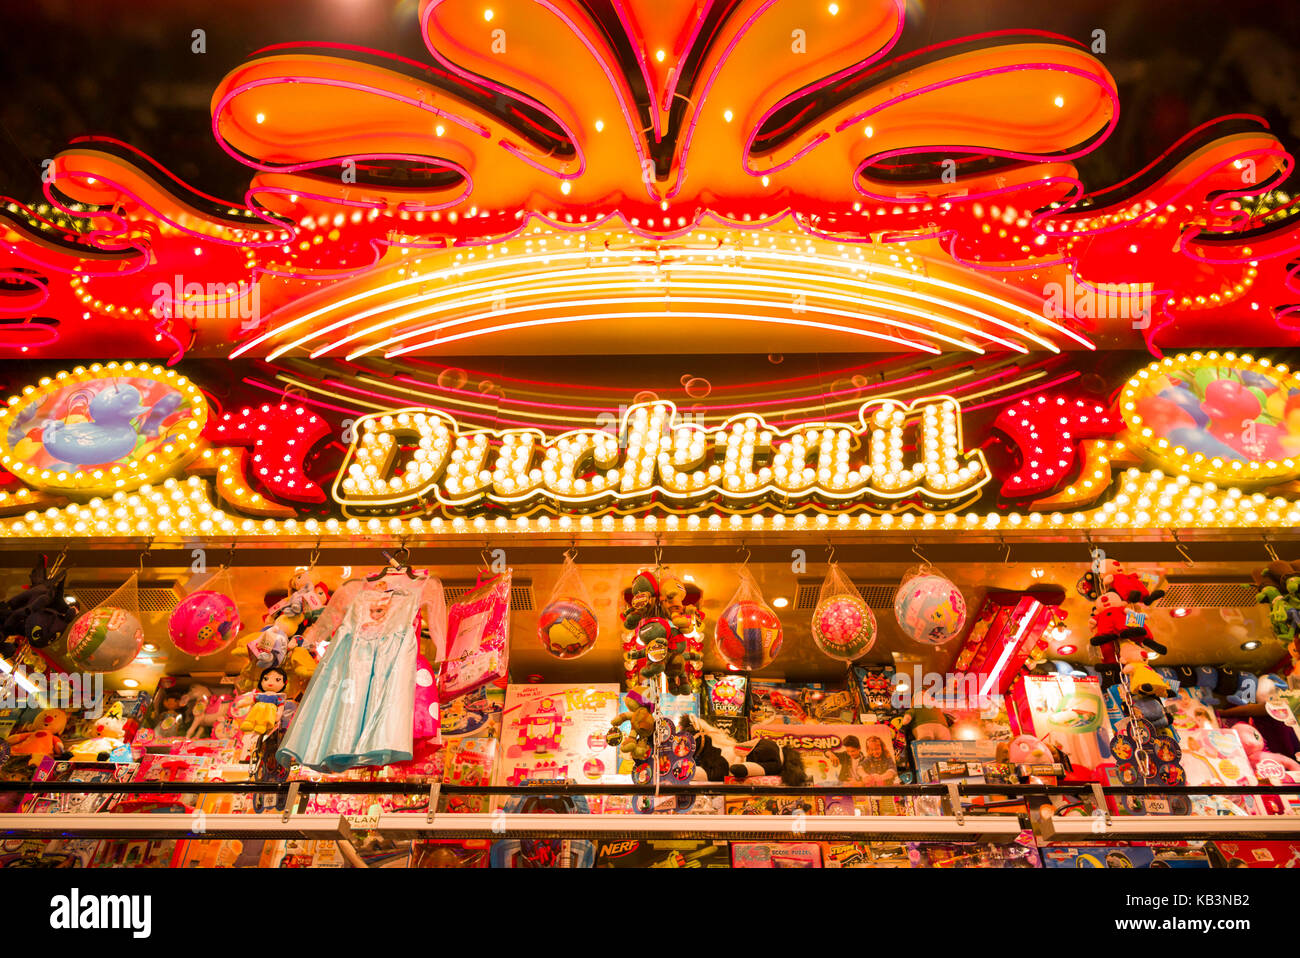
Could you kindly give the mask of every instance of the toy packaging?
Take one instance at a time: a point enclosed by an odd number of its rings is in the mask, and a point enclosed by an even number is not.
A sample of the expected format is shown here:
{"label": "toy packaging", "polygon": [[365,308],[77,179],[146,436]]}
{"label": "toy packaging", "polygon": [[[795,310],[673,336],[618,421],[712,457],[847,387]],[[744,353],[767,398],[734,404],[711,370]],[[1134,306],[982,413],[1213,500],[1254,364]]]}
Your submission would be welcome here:
{"label": "toy packaging", "polygon": [[440,677],[440,700],[445,703],[480,686],[503,678],[508,674],[511,572],[507,571],[499,575],[484,579],[448,608],[447,647]]}
{"label": "toy packaging", "polygon": [[821,842],[823,868],[911,868],[906,845],[902,843],[884,842],[843,842]]}
{"label": "toy packaging", "polygon": [[[825,815],[824,797],[819,795],[801,796],[726,796],[724,805],[726,815]],[[746,779],[749,784],[763,784],[763,776]],[[774,776],[769,784],[780,785],[780,779]]]}
{"label": "toy packaging", "polygon": [[1180,843],[1173,845],[1151,845],[1135,843],[1085,846],[1052,846],[1040,850],[1045,868],[1210,868],[1210,862],[1206,852],[1195,843]]}
{"label": "toy packaging", "polygon": [[809,718],[803,704],[805,690],[803,686],[770,679],[753,679],[750,686],[749,699],[749,713],[751,729],[766,725],[808,725]]}
{"label": "toy packaging", "polygon": [[[449,785],[474,786],[489,786],[493,782],[499,743],[497,739],[485,737],[467,737],[448,741],[442,751],[442,782]],[[443,795],[440,810],[457,813],[477,813],[487,811],[489,804],[488,797],[475,795]]]}
{"label": "toy packaging", "polygon": [[180,852],[181,846],[192,843],[170,839],[103,841],[96,852],[92,867],[109,868],[164,868],[181,867]]}
{"label": "toy packaging", "polygon": [[492,842],[485,839],[432,839],[413,841],[411,852],[411,868],[488,868],[490,863],[490,853]]}
{"label": "toy packaging", "polygon": [[[128,782],[137,780],[137,765],[126,763],[74,762],[58,760],[46,756],[32,775],[32,781],[59,782]],[[103,810],[113,805],[120,796],[113,793],[29,793],[23,798],[22,813],[86,814]]]}
{"label": "toy packaging", "polygon": [[4,841],[0,846],[0,868],[11,867],[34,868],[89,868],[97,859],[100,847],[104,843],[97,839],[62,839],[30,838]]}
{"label": "toy packaging", "polygon": [[484,737],[499,738],[501,733],[501,717],[505,704],[506,684],[503,679],[480,686],[442,705],[440,714],[441,732],[445,743],[455,739],[470,737]]}
{"label": "toy packaging", "polygon": [[731,868],[729,849],[727,841],[698,839],[670,840],[619,839],[599,842],[597,846],[595,868]]}
{"label": "toy packaging", "polygon": [[805,685],[802,702],[810,724],[847,725],[859,724],[858,712],[851,690],[840,688],[831,688],[822,683],[810,683]]}
{"label": "toy packaging", "polygon": [[969,867],[1022,868],[1036,868],[1042,866],[1032,832],[1025,831],[1013,842],[1003,843],[953,842],[907,842],[909,860],[913,868],[922,867],[956,868]]}
{"label": "toy packaging", "polygon": [[1278,867],[1295,868],[1300,867],[1300,842],[1277,840],[1226,840],[1207,843],[1213,864],[1217,867],[1242,868],[1274,868]]}
{"label": "toy packaging", "polygon": [[1079,678],[1056,675],[1020,675],[1011,688],[1012,724],[1017,734],[1032,735],[1047,744],[1058,746],[1069,758],[1074,771],[1069,777],[1076,780],[1093,780],[1097,766],[1110,759],[1109,743],[1114,735],[1103,700],[1099,680],[1093,677]]}
{"label": "toy packaging", "polygon": [[815,785],[892,785],[899,781],[893,750],[893,731],[888,725],[781,725],[757,727],[752,730],[755,737],[772,739],[782,746],[795,748],[800,751],[806,771]]}
{"label": "toy packaging", "polygon": [[612,720],[619,712],[620,694],[617,684],[575,685],[512,685],[507,689],[495,785],[516,785],[533,779],[564,780],[587,784],[628,782],[628,777],[618,773],[618,752],[605,741]]}
{"label": "toy packaging", "polygon": [[733,842],[731,846],[731,864],[733,868],[822,868],[821,845],[816,842]]}
{"label": "toy packaging", "polygon": [[[1177,732],[1182,749],[1181,765],[1186,773],[1188,785],[1258,785],[1250,760],[1235,731],[1231,729],[1213,729],[1199,728]],[[1257,799],[1254,795],[1192,795],[1191,800],[1191,813],[1211,815],[1222,814],[1246,815],[1264,813]]]}
{"label": "toy packaging", "polygon": [[749,737],[748,709],[749,679],[745,674],[709,673],[704,678],[704,698],[703,705],[704,717],[737,741],[746,741]]}

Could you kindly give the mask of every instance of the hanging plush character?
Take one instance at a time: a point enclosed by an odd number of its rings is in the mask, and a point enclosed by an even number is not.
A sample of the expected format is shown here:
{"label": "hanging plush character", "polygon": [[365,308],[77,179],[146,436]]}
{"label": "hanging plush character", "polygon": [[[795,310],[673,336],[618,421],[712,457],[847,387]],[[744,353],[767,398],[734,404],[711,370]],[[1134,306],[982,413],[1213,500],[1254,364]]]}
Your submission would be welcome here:
{"label": "hanging plush character", "polygon": [[1107,558],[1102,564],[1100,579],[1103,587],[1112,591],[1128,602],[1149,605],[1164,596],[1165,590],[1150,590],[1141,576],[1127,571],[1117,560]]}
{"label": "hanging plush character", "polygon": [[[654,746],[656,721],[653,704],[637,692],[633,691],[626,695],[633,707],[620,713],[611,720],[610,728],[606,735],[606,743],[610,746],[619,748],[620,752],[629,755],[634,762],[641,762],[646,760]],[[625,735],[621,728],[624,723],[629,724],[629,732]]]}
{"label": "hanging plush character", "polygon": [[280,726],[282,710],[286,701],[284,690],[288,682],[288,676],[284,669],[277,666],[271,666],[262,670],[258,680],[256,691],[242,697],[249,710],[243,715],[240,725],[241,731],[254,733],[260,736]]}
{"label": "hanging plush character", "polygon": [[1172,693],[1168,684],[1148,663],[1143,648],[1135,642],[1124,641],[1120,643],[1119,656],[1123,674],[1127,677],[1130,691],[1137,694],[1155,698],[1166,698]]}
{"label": "hanging plush character", "polygon": [[35,648],[45,647],[61,637],[78,613],[77,607],[68,603],[65,596],[66,570],[60,570],[52,576],[48,574],[49,562],[42,554],[29,575],[29,586],[0,604],[0,640],[5,647],[1,650],[7,655],[12,655],[19,639],[25,639]]}
{"label": "hanging plush character", "polygon": [[1119,638],[1127,627],[1127,606],[1121,597],[1113,592],[1106,592],[1098,597],[1088,621],[1092,632],[1091,645],[1098,646],[1112,642]]}

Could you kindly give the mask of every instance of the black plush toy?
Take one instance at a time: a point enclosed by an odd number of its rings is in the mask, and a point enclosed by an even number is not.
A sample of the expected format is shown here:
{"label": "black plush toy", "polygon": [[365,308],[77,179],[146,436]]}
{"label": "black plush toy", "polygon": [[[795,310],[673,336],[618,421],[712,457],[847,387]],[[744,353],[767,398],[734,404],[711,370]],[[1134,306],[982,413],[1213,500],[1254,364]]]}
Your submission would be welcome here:
{"label": "black plush toy", "polygon": [[792,747],[782,747],[770,739],[758,739],[741,762],[737,751],[738,743],[720,729],[697,718],[691,720],[696,737],[696,779],[719,783],[729,775],[740,780],[755,775],[772,776],[779,775],[784,786],[803,786],[809,781],[800,752]]}
{"label": "black plush toy", "polygon": [[59,638],[78,614],[76,607],[68,603],[65,596],[66,570],[61,569],[62,563],[57,560],[51,569],[47,556],[42,555],[30,575],[30,587],[0,603],[0,644],[6,654],[13,654],[18,640],[25,639],[35,648],[48,646]]}

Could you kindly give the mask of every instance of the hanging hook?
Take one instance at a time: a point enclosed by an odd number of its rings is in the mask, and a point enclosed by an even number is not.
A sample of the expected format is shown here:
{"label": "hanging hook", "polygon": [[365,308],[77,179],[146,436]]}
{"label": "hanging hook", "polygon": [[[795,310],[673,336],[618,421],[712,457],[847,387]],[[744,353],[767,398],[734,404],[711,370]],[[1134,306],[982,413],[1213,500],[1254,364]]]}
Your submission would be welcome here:
{"label": "hanging hook", "polygon": [[1005,551],[1003,557],[1002,561],[1004,565],[1009,563],[1011,554],[1011,545],[1007,542],[1003,536],[999,535],[999,541]]}
{"label": "hanging hook", "polygon": [[1176,549],[1184,559],[1188,566],[1194,566],[1195,562],[1189,554],[1179,539],[1176,530],[1172,533]]}
{"label": "hanging hook", "polygon": [[309,558],[308,571],[311,572],[315,567],[320,557],[320,550],[321,540],[319,536]]}
{"label": "hanging hook", "polygon": [[149,556],[155,538],[151,536],[148,541],[139,558],[138,571],[137,576],[142,576],[144,572],[145,559]]}
{"label": "hanging hook", "polygon": [[742,541],[737,551],[743,554],[741,562],[742,567],[747,566],[753,554],[743,541]]}
{"label": "hanging hook", "polygon": [[834,565],[835,563],[836,550],[834,544],[828,540],[827,543],[827,565]]}
{"label": "hanging hook", "polygon": [[662,554],[663,550],[662,545],[662,539],[660,535],[656,533],[655,540],[655,568],[659,570],[662,566]]}
{"label": "hanging hook", "polygon": [[237,540],[232,540],[232,542],[225,562],[219,567],[218,572],[231,567],[233,564],[233,560],[236,550]]}
{"label": "hanging hook", "polygon": [[1280,561],[1280,558],[1274,547],[1268,537],[1264,535],[1263,540],[1264,546],[1272,562]]}
{"label": "hanging hook", "polygon": [[919,548],[919,540],[914,537],[911,549],[912,553],[921,561],[924,567],[930,564]]}

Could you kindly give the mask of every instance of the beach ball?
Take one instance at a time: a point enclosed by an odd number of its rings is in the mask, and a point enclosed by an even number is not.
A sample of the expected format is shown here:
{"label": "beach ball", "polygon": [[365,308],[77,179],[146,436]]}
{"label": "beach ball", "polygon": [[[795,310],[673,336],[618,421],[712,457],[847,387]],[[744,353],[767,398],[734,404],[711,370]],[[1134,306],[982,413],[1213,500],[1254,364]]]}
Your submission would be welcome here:
{"label": "beach ball", "polygon": [[727,606],[718,620],[715,629],[715,645],[718,652],[732,669],[750,671],[760,669],[771,663],[779,653],[783,638],[782,627],[775,613],[764,605],[750,601],[740,601]]}
{"label": "beach ball", "polygon": [[180,602],[169,618],[168,627],[171,640],[179,651],[198,657],[216,654],[226,649],[241,633],[242,625],[234,600],[219,592],[203,590],[190,594]]}
{"label": "beach ball", "polygon": [[594,612],[588,604],[576,598],[566,597],[551,602],[541,612],[538,627],[538,635],[544,648],[552,655],[561,659],[573,659],[585,654],[595,645],[598,634],[598,625]]}
{"label": "beach ball", "polygon": [[79,667],[89,671],[104,673],[113,672],[123,668],[135,659],[143,643],[143,630],[137,617],[124,609],[108,606],[102,606],[84,614],[74,621],[68,633],[66,643],[69,659]]}
{"label": "beach ball", "polygon": [[928,573],[915,576],[903,582],[896,594],[894,604],[896,618],[905,635],[918,642],[939,646],[958,636],[964,627],[966,616],[966,604],[960,591],[952,582],[941,576]]}
{"label": "beach ball", "polygon": [[843,593],[828,596],[817,604],[812,617],[812,635],[819,649],[830,657],[846,661],[853,661],[868,652],[874,644],[877,636],[877,624],[873,611],[859,595]]}

